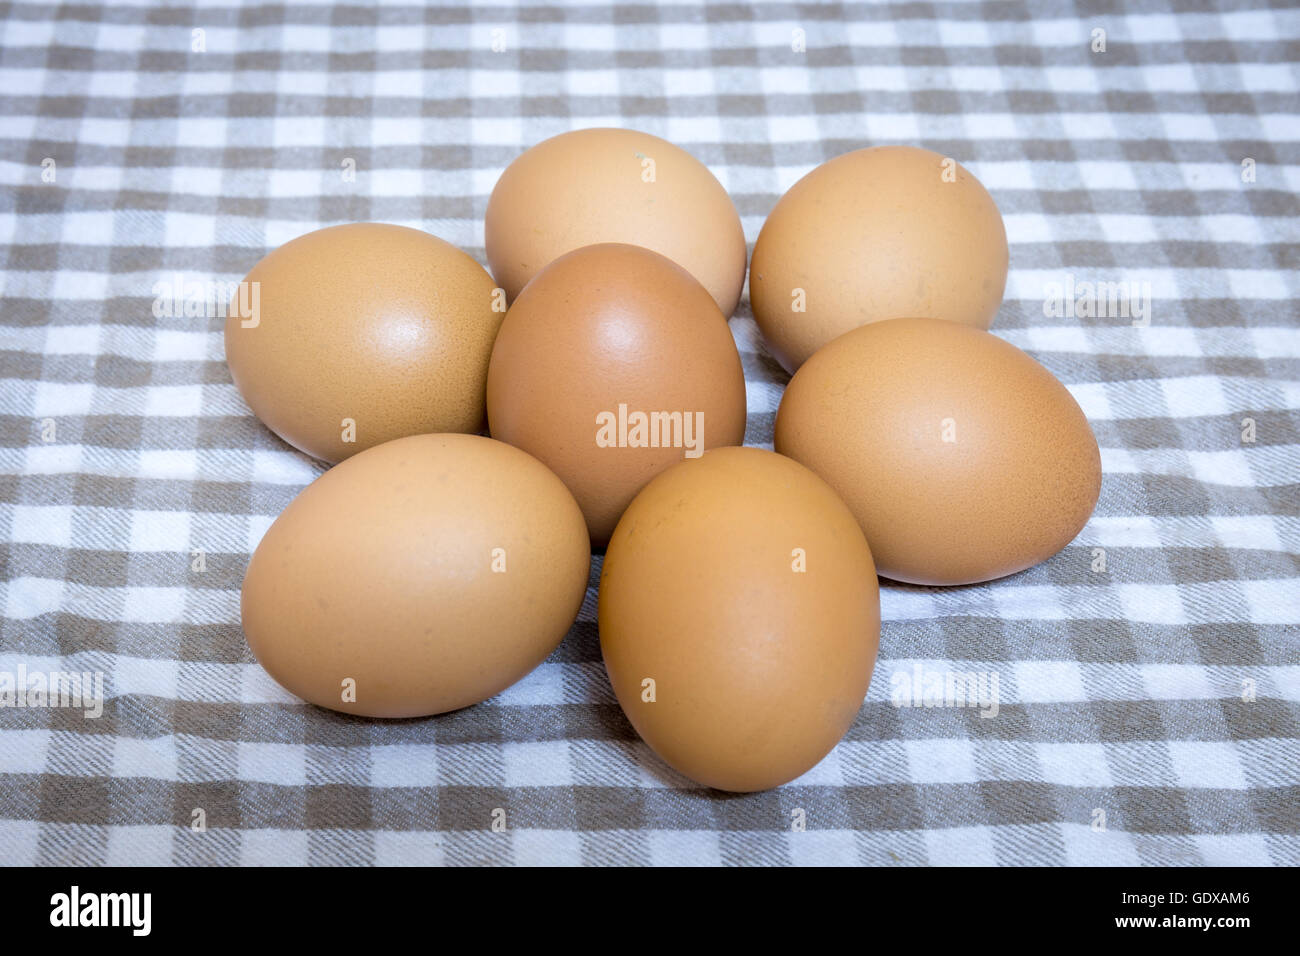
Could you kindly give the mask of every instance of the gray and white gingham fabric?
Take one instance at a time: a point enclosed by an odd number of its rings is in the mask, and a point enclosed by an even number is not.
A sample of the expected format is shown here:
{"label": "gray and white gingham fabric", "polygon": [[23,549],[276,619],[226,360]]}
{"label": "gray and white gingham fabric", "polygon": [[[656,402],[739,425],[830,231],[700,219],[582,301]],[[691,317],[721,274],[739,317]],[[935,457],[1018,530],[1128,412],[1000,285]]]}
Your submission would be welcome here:
{"label": "gray and white gingham fabric", "polygon": [[[669,863],[708,864],[1300,864],[1300,516],[1300,279],[1300,12],[1284,2],[1176,12],[1177,0],[1059,4],[958,0],[928,4],[709,3],[448,5],[200,2],[61,5],[18,0],[0,6],[0,568],[0,673],[103,672],[106,701],[99,719],[69,707],[0,707],[0,862],[16,864]],[[324,224],[373,219],[421,227],[483,258],[482,214],[495,177],[525,147],[570,127],[631,125],[669,138],[707,162],[736,200],[751,245],[776,198],[813,165],[854,147],[899,142],[928,146],[967,165],[993,193],[1006,219],[1013,269],[994,331],[1047,364],[1083,404],[1101,445],[1105,475],[1098,511],[1073,545],[1038,568],[993,584],[949,590],[885,585],[880,659],[868,699],[846,739],[806,777],[770,793],[723,798],[668,772],[632,733],[605,681],[594,620],[598,560],[579,620],[559,650],[531,676],[494,700],[441,718],[388,722],[354,719],[303,705],[278,688],[252,660],[240,632],[237,595],[248,556],[271,520],[322,467],[285,446],[254,419],[229,380],[218,317],[154,315],[158,283],[237,281],[266,250]],[[1045,289],[1068,282],[1150,282],[1150,326],[1115,317],[1045,316]],[[785,377],[764,351],[745,299],[732,322],[749,382],[749,443],[767,447]],[[952,673],[997,677],[999,708],[900,706],[908,680]]]}

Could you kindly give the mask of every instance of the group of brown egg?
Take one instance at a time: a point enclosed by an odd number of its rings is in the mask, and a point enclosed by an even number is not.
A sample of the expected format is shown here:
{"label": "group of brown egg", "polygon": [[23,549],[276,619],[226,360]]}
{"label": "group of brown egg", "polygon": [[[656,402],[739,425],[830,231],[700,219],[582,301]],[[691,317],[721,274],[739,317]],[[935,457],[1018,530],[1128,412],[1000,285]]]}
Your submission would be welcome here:
{"label": "group of brown egg", "polygon": [[492,276],[467,254],[420,230],[373,223],[335,226],[299,237],[267,255],[249,273],[226,320],[226,349],[232,378],[256,415],[286,442],[334,466],[305,489],[270,527],[250,561],[242,592],[242,625],[253,653],[274,679],[308,702],[352,714],[393,719],[445,713],[502,693],[558,647],[584,601],[593,548],[605,550],[598,596],[599,639],[613,693],[636,731],[666,763],[694,781],[731,792],[767,789],[797,778],[818,763],[850,728],[868,689],[880,637],[879,575],[903,583],[958,586],[1014,574],[1060,551],[1084,526],[1100,493],[1099,449],[1081,410],[1064,386],[1030,356],[986,331],[1003,299],[1009,253],[1002,218],[984,186],[953,160],[923,149],[891,145],[848,152],[812,170],[776,204],[757,239],[749,272],[752,310],[772,355],[793,374],[774,420],[774,452],[745,446],[745,374],[728,322],[744,287],[747,248],[737,210],[719,181],[689,153],[651,134],[595,128],[562,134],[530,148],[505,169],[486,207],[485,243]]}

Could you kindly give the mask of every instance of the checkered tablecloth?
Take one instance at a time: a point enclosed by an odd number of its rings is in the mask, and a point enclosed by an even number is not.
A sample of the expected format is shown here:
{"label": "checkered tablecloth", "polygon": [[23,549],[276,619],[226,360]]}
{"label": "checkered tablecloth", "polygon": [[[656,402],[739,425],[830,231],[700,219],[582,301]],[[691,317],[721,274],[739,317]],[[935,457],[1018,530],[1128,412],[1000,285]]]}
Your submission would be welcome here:
{"label": "checkered tablecloth", "polygon": [[[0,707],[0,863],[463,863],[1300,864],[1300,517],[1300,279],[1300,12],[1284,3],[1174,14],[1177,0],[1060,4],[1010,2],[662,4],[357,5],[298,0],[264,7],[227,0],[62,5],[18,0],[0,5],[0,607],[0,674],[103,673],[103,716],[67,707]],[[380,723],[304,706],[276,686],[252,659],[239,629],[238,593],[247,558],[271,520],[322,467],[281,443],[255,420],[230,382],[218,317],[154,314],[167,283],[237,281],[266,250],[321,225],[371,219],[422,227],[484,260],[482,218],[494,178],[524,148],[564,129],[605,125],[633,126],[672,139],[708,164],[736,200],[750,245],[780,194],[818,162],[866,144],[918,143],[961,161],[990,189],[1005,216],[1013,268],[994,331],[1044,362],[1080,400],[1101,444],[1105,475],[1097,513],[1073,545],[1041,566],[997,583],[951,590],[885,585],[881,652],[870,694],[846,739],[806,777],[770,793],[723,797],[672,774],[638,740],[613,699],[601,664],[595,618],[597,559],[580,618],[558,651],[530,677],[490,702],[437,718]],[[767,447],[785,376],[765,353],[745,299],[732,322],[748,378],[749,443]],[[1150,326],[1122,317],[1044,315],[1053,283],[1150,282]],[[998,678],[998,708],[899,706],[907,681],[955,673]]]}

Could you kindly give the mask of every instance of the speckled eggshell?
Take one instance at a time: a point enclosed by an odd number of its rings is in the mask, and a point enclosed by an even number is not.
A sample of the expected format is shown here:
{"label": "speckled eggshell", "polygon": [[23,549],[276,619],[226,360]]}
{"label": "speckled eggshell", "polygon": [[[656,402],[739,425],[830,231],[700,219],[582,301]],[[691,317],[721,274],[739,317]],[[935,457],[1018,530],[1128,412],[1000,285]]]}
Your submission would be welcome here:
{"label": "speckled eggshell", "polygon": [[645,246],[677,262],[706,287],[726,317],[734,312],[744,281],[747,251],[739,215],[728,194],[706,166],[684,150],[652,134],[623,129],[597,128],[567,132],[538,143],[519,156],[503,172],[491,194],[485,217],[485,248],[492,273],[512,300],[535,274],[557,257],[585,245],[614,242]]}
{"label": "speckled eggshell", "polygon": [[907,146],[880,146],[847,153],[818,166],[792,186],[771,211],[756,242],[750,272],[750,294],[754,315],[774,356],[792,373],[819,347],[855,327],[879,320],[918,316],[943,319],[988,330],[1001,303],[1008,270],[1008,245],[1002,217],[990,194],[968,170],[938,153]]}
{"label": "speckled eggshell", "polygon": [[812,468],[840,493],[861,524],[883,577],[916,584],[949,585],[974,583],[1013,574],[1055,555],[1079,533],[1092,513],[1100,493],[1101,467],[1098,445],[1081,408],[1063,384],[1029,355],[988,332],[941,320],[912,318],[873,323],[845,334],[815,353],[790,381],[778,411],[774,448]]}
{"label": "speckled eggshell", "polygon": [[605,555],[599,593],[599,631],[604,660],[615,694],[633,727],[664,761],[684,775],[711,788],[741,792],[770,789],[801,776],[825,757],[851,726],[867,692],[877,652],[880,628],[879,589],[871,552],[851,512],[825,482],[796,462],[762,449],[720,448],[662,473],[637,496],[619,523]]}
{"label": "speckled eggshell", "polygon": [[600,416],[638,413],[674,412],[703,417],[703,449],[744,441],[746,398],[742,366],[729,326],[706,290],[683,269],[656,252],[625,244],[598,244],[567,253],[536,276],[510,308],[494,346],[488,374],[487,399],[490,434],[534,454],[562,478],[584,511],[594,545],[603,546],[628,502],[654,475],[689,456],[684,444],[633,448],[631,429],[627,444],[599,444]]}
{"label": "speckled eggshell", "polygon": [[[245,320],[232,309],[225,326],[226,356],[234,383],[258,418],[289,444],[325,462],[336,462],[374,445],[407,435],[436,432],[478,432],[484,424],[487,362],[504,311],[493,311],[494,281],[472,257],[438,238],[415,229],[379,223],[357,223],[324,228],[287,242],[258,261],[244,281],[257,284],[260,303],[256,325],[245,327]],[[354,441],[349,441],[345,418],[355,422]]]}
{"label": "speckled eggshell", "polygon": [[[442,713],[485,700],[520,679],[555,650],[576,617],[588,582],[590,555],[582,513],[557,477],[520,450],[478,435],[443,434],[406,437],[369,449],[332,468],[301,492],[272,524],[249,561],[240,603],[244,633],[256,659],[285,689],[314,704],[350,714],[396,718]],[[354,681],[355,701],[345,699],[345,681]]]}

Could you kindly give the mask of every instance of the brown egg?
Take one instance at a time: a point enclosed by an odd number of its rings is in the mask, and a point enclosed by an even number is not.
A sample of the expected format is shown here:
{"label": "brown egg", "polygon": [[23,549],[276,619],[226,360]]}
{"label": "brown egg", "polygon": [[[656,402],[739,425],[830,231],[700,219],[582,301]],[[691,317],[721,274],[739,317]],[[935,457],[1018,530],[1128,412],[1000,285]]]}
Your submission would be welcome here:
{"label": "brown egg", "polygon": [[772,210],[756,242],[750,273],[750,294],[754,315],[774,356],[792,373],[818,348],[854,327],[885,319],[922,316],[948,320],[983,329],[989,328],[1001,303],[1008,269],[1008,247],[1003,221],[993,199],[973,175],[950,159],[922,148],[886,146],[857,150],[835,158],[811,171],[788,191]]}
{"label": "brown egg", "polygon": [[568,132],[543,141],[520,155],[505,170],[492,191],[485,218],[485,249],[493,273],[512,301],[535,274],[559,256],[586,245],[610,241],[645,246],[677,262],[705,286],[726,317],[734,312],[744,281],[747,250],[739,216],[729,196],[708,168],[684,150],[656,136],[632,130],[599,128]]}
{"label": "brown egg", "polygon": [[1101,473],[1098,445],[1082,411],[1067,389],[1032,357],[988,332],[941,320],[910,318],[875,323],[849,332],[818,351],[789,382],[775,424],[775,450],[807,465],[837,489],[862,525],[882,576],[905,582],[938,585],[974,583],[1012,574],[1045,560],[1069,543],[1086,523],[1099,497]]}
{"label": "brown egg", "polygon": [[249,562],[242,593],[242,626],[252,652],[270,675],[294,694],[322,707],[372,717],[410,717],[454,710],[488,698],[520,679],[555,650],[577,615],[588,581],[590,554],[581,512],[558,478],[522,451],[478,435],[440,434],[407,437],[369,449],[326,472],[294,499],[268,530]]}
{"label": "brown egg", "polygon": [[825,482],[792,460],[756,448],[722,448],[663,472],[638,495],[618,524],[604,561],[599,593],[599,629],[604,660],[615,693],[632,726],[661,758],[686,776],[713,788],[742,792],[773,788],[800,776],[826,756],[853,723],[869,686],[879,641],[880,619],[878,584],[870,550],[851,512]]}
{"label": "brown egg", "polygon": [[705,289],[680,267],[657,253],[630,244],[599,244],[566,254],[538,274],[509,309],[492,353],[486,392],[491,435],[526,450],[558,473],[581,506],[594,544],[603,546],[627,504],[654,475],[684,458],[697,457],[707,448],[743,442],[747,401],[742,366],[729,326]]}
{"label": "brown egg", "polygon": [[232,308],[225,327],[226,356],[234,382],[257,417],[286,442],[319,459],[333,463],[379,443],[413,434],[436,432],[476,432],[483,426],[486,370],[494,337],[504,314],[503,299],[494,312],[494,283],[485,270],[468,255],[436,237],[415,229],[379,223],[358,223],[321,229],[290,241],[261,259],[245,277],[246,304],[258,306],[254,314]]}

